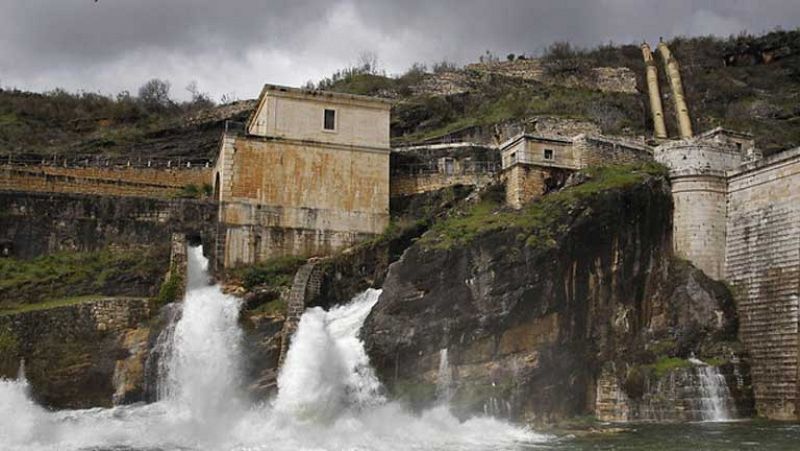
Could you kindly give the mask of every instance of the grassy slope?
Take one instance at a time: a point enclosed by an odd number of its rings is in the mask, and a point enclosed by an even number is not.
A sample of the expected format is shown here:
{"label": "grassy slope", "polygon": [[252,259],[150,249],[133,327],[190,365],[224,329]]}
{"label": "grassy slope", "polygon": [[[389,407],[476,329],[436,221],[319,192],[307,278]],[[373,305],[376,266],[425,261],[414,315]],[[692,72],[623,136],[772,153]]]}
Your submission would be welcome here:
{"label": "grassy slope", "polygon": [[143,250],[105,250],[93,252],[63,252],[28,260],[0,259],[0,311],[33,308],[27,304],[78,302],[86,296],[103,296],[124,294],[147,295],[141,291],[158,285],[168,264],[169,256],[159,249],[147,248]]}
{"label": "grassy slope", "polygon": [[[178,157],[199,159],[216,157],[219,137],[226,119],[241,121],[246,120],[246,114],[213,114],[217,109],[199,109],[188,106],[173,106],[149,110],[132,98],[113,99],[94,94],[74,94],[58,91],[42,94],[0,89],[0,154],[51,156],[55,154],[81,157],[99,155],[114,157],[141,158],[155,158]],[[189,118],[211,112],[205,120],[193,121]]]}
{"label": "grassy slope", "polygon": [[625,189],[641,182],[650,176],[665,174],[663,166],[654,165],[633,165],[598,167],[588,169],[584,172],[589,176],[588,181],[545,196],[528,204],[518,211],[511,210],[498,200],[492,199],[484,199],[460,212],[456,212],[446,219],[435,223],[430,232],[420,239],[421,244],[429,248],[447,249],[457,246],[462,246],[482,235],[503,229],[520,229],[518,240],[524,245],[550,249],[557,244],[557,238],[566,231],[570,223],[568,217],[581,209],[579,207],[591,202],[595,197],[611,190]]}

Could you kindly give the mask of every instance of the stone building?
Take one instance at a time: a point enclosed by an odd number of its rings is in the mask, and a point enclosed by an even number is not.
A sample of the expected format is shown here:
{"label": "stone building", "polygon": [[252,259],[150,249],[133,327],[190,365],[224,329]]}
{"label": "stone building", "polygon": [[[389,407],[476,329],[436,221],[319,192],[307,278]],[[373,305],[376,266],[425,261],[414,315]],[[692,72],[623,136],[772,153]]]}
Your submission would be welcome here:
{"label": "stone building", "polygon": [[267,85],[263,89],[253,113],[241,132],[225,132],[214,172],[215,196],[219,203],[219,244],[223,250],[221,261],[225,267],[254,262],[280,255],[321,256],[383,232],[389,221],[389,129],[390,103],[376,98]]}
{"label": "stone building", "polygon": [[514,208],[521,208],[523,204],[551,190],[562,186],[568,175],[582,168],[600,164],[620,164],[652,160],[652,150],[645,144],[600,136],[580,135],[571,138],[538,136],[522,133],[501,144],[502,164],[501,180],[506,184],[506,202]]}

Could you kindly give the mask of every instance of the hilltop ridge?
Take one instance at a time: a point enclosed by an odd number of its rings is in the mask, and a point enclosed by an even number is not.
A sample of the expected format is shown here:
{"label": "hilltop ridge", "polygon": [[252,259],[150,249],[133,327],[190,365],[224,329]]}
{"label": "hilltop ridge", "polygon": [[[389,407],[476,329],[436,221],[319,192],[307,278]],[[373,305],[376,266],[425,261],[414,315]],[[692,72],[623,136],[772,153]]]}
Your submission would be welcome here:
{"label": "hilltop ridge", "polygon": [[[405,73],[394,77],[379,73],[374,68],[354,67],[344,69],[312,86],[321,89],[393,99],[392,139],[395,146],[423,142],[471,139],[490,142],[505,127],[539,121],[543,118],[576,123],[609,135],[643,138],[652,136],[641,51],[638,45],[605,45],[589,50],[577,49],[565,43],[554,43],[539,59],[509,54],[503,61],[489,54],[461,68],[444,62],[429,69],[417,63]],[[43,157],[57,155],[74,157],[97,156],[139,159],[182,157],[213,160],[225,120],[244,121],[254,106],[254,100],[244,100],[220,106],[174,107],[149,111],[129,95],[114,99],[91,93],[70,94],[60,90],[42,94],[0,89],[0,155]],[[758,36],[676,38],[668,42],[680,65],[692,120],[698,132],[718,126],[753,133],[759,145],[767,153],[800,145],[800,30],[775,31]],[[676,131],[671,102],[664,100],[667,128]],[[659,76],[665,100],[670,96],[663,71]]]}

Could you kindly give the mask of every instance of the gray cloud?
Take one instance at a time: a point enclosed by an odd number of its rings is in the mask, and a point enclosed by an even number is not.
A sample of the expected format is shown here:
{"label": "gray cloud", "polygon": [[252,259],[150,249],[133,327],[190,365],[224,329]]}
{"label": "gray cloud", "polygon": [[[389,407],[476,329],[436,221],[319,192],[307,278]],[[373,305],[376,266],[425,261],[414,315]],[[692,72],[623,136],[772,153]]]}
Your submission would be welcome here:
{"label": "gray cloud", "polygon": [[0,0],[0,84],[24,89],[46,90],[58,87],[107,93],[136,89],[146,78],[159,77],[173,81],[173,95],[186,96],[182,88],[192,80],[216,97],[229,92],[243,98],[254,96],[266,81],[296,85],[320,78],[354,61],[363,50],[375,52],[388,72],[399,73],[415,61],[430,62],[445,59],[461,63],[471,61],[484,51],[526,53],[536,53],[555,40],[567,40],[583,47],[608,42],[628,43],[679,35],[734,34],[744,30],[759,32],[777,27],[794,28],[800,23],[800,11],[795,0],[566,0],[550,1],[528,0],[324,0],[57,0]]}

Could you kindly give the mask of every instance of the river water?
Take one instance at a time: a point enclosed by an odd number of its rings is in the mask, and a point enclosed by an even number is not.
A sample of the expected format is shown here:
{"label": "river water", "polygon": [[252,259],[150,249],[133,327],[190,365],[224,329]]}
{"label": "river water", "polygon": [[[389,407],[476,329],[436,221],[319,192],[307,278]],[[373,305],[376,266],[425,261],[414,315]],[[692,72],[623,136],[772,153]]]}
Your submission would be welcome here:
{"label": "river water", "polygon": [[[449,384],[440,386],[440,405],[419,414],[410,413],[400,405],[385,399],[357,333],[378,298],[380,290],[367,290],[345,305],[326,311],[319,308],[308,309],[302,317],[278,379],[278,396],[267,402],[253,403],[240,391],[241,333],[238,323],[240,301],[205,283],[207,262],[198,247],[189,251],[189,280],[180,318],[166,337],[158,388],[159,402],[103,409],[48,411],[30,399],[24,375],[14,380],[0,380],[0,450],[38,451],[53,450],[244,450],[448,450],[601,449],[799,449],[800,426],[751,422],[624,426],[612,433],[596,434],[543,433],[482,415],[462,422],[451,415],[447,407]],[[446,348],[441,354],[440,373],[449,377]]]}

